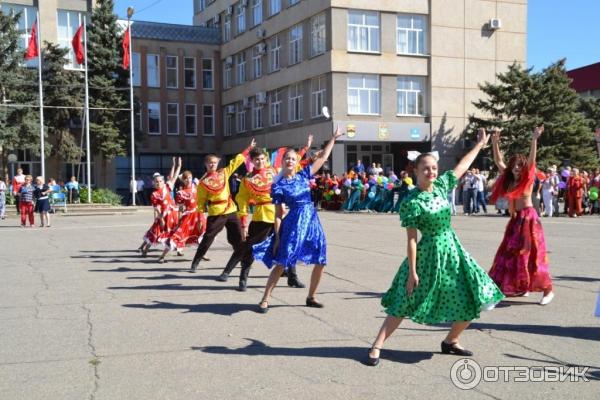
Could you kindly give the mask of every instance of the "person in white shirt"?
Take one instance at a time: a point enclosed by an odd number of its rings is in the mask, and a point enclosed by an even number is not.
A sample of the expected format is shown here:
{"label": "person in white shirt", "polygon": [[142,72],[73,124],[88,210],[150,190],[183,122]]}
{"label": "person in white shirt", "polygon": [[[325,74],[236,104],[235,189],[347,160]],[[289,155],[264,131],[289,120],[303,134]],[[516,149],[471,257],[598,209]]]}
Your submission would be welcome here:
{"label": "person in white shirt", "polygon": [[487,215],[487,206],[485,193],[486,179],[484,175],[478,169],[474,169],[474,174],[473,174],[476,192],[475,193],[476,198],[475,199],[475,213],[479,213],[480,206]]}
{"label": "person in white shirt", "polygon": [[542,199],[544,206],[544,217],[552,217],[554,214],[554,199],[555,193],[558,193],[558,184],[557,179],[554,179],[553,174],[552,168],[548,168],[546,172],[545,177],[541,184],[541,189]]}
{"label": "person in white shirt", "polygon": [[5,218],[6,193],[7,187],[5,183],[0,176],[0,219],[4,220]]}

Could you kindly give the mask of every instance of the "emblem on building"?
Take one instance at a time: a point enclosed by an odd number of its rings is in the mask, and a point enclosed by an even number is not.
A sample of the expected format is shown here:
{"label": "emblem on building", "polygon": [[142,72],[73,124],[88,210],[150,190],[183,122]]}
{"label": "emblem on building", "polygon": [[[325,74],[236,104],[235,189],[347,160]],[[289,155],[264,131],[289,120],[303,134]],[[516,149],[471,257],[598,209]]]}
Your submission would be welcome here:
{"label": "emblem on building", "polygon": [[348,124],[346,128],[346,134],[348,138],[354,138],[356,135],[356,128],[354,124]]}

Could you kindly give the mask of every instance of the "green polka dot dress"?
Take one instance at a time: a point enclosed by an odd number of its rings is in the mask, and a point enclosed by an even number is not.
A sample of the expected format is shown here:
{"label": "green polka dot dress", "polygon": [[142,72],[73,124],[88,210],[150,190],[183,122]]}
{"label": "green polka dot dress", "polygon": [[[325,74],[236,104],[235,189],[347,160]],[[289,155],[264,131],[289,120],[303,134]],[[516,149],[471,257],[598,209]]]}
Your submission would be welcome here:
{"label": "green polka dot dress", "polygon": [[434,183],[432,192],[423,192],[417,189],[412,190],[400,207],[400,216],[403,227],[419,229],[422,236],[417,245],[416,270],[420,281],[410,297],[406,293],[406,284],[409,272],[408,259],[404,260],[389,289],[382,298],[382,303],[387,314],[397,317],[408,317],[417,323],[430,324],[452,321],[468,321],[478,318],[482,309],[490,309],[504,297],[500,290],[487,274],[463,248],[450,224],[451,214],[450,204],[447,199],[449,191],[457,185],[457,179],[452,169],[439,177]]}

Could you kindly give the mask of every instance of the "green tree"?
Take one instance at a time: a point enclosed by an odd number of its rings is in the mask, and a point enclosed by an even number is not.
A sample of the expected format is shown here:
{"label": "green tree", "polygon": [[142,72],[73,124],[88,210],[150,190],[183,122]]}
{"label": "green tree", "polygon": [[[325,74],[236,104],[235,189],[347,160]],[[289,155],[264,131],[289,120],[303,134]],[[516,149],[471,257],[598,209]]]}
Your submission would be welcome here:
{"label": "green tree", "polygon": [[538,164],[560,164],[565,160],[570,160],[571,164],[582,167],[587,167],[596,163],[596,158],[592,132],[585,117],[580,109],[580,99],[576,92],[569,87],[570,81],[565,70],[565,60],[560,60],[538,73],[532,73],[531,69],[525,69],[516,64],[511,65],[507,72],[498,75],[498,84],[487,82],[479,86],[487,97],[472,104],[487,117],[470,116],[467,132],[473,132],[477,126],[491,127],[498,126],[504,130],[502,148],[509,155],[518,152],[527,152],[532,130],[536,125],[544,123],[546,129],[539,142]]}
{"label": "green tree", "polygon": [[600,98],[587,97],[581,99],[580,110],[588,120],[588,125],[590,129],[595,131],[596,129],[600,128]]}

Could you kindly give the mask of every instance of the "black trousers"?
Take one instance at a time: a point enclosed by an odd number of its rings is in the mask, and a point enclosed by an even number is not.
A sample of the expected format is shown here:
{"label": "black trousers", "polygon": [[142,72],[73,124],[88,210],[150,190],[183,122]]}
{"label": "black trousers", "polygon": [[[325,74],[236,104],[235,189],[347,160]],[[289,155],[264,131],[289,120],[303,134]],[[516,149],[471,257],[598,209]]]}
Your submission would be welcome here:
{"label": "black trousers", "polygon": [[232,254],[223,272],[224,273],[229,274],[239,262],[241,262],[242,268],[245,269],[249,268],[252,264],[254,260],[252,250],[252,246],[262,242],[273,232],[274,226],[275,224],[261,221],[252,221],[249,226],[248,231],[248,236],[244,242]]}
{"label": "black trousers", "polygon": [[207,219],[206,231],[202,240],[198,247],[193,260],[193,265],[197,265],[204,256],[212,244],[216,236],[225,228],[227,233],[227,241],[234,248],[234,252],[243,245],[243,240],[240,220],[235,212],[224,215],[214,216],[209,216]]}

